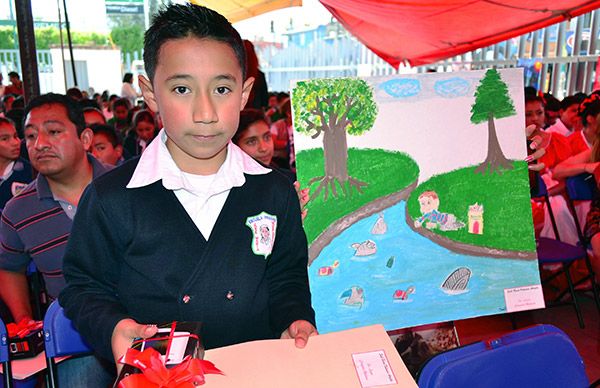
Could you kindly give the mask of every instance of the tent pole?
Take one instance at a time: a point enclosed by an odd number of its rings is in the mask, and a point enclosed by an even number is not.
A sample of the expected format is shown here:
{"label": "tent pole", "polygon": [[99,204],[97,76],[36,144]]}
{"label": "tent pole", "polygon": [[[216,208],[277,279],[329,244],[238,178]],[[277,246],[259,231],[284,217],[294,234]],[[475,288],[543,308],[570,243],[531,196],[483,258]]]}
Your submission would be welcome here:
{"label": "tent pole", "polygon": [[66,0],[63,0],[63,5],[65,16],[65,23],[67,32],[67,36],[68,42],[71,61],[71,65],[73,77],[74,86],[77,87],[78,85],[76,73],[75,68],[73,51],[71,35],[70,30],[70,26],[68,17],[68,13],[66,4]]}

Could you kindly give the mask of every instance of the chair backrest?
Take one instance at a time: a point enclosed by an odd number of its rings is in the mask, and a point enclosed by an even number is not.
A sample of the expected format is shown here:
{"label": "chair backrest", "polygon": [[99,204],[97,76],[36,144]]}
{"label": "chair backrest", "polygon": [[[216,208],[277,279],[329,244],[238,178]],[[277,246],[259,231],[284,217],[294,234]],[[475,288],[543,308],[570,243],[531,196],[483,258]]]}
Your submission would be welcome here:
{"label": "chair backrest", "polygon": [[559,329],[551,325],[538,325],[516,331],[495,339],[479,342],[441,353],[431,358],[422,368],[418,377],[419,388],[430,387],[484,387],[488,388],[523,387],[588,387],[589,383],[585,371],[583,362],[575,347],[567,335]]}
{"label": "chair backrest", "polygon": [[1,318],[0,320],[0,363],[8,362],[9,360],[9,355],[8,336],[6,327]]}
{"label": "chair backrest", "polygon": [[592,200],[596,193],[596,182],[593,175],[585,173],[575,176],[570,177],[566,179],[566,187],[567,193],[570,199],[575,201],[582,200]]}
{"label": "chair backrest", "polygon": [[56,299],[48,309],[44,318],[44,323],[43,327],[44,333],[46,357],[51,358],[60,356],[73,355],[87,353],[91,353],[92,349],[84,340],[73,326],[71,321],[65,316],[63,308],[59,305]]}

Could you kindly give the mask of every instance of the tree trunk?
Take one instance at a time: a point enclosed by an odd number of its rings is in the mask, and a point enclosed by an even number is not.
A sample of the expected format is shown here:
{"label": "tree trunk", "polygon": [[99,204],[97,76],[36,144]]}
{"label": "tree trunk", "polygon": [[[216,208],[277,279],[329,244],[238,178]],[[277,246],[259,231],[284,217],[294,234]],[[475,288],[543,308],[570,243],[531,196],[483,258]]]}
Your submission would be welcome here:
{"label": "tree trunk", "polygon": [[340,184],[344,183],[348,181],[348,169],[347,165],[348,153],[346,135],[344,128],[330,128],[330,130],[324,131],[323,146],[324,144],[325,175],[328,177],[337,179]]}
{"label": "tree trunk", "polygon": [[507,169],[512,169],[512,164],[504,155],[498,140],[493,114],[489,112],[488,119],[488,153],[485,161],[474,171],[477,172],[485,173],[489,166],[489,172],[492,173],[502,168]]}

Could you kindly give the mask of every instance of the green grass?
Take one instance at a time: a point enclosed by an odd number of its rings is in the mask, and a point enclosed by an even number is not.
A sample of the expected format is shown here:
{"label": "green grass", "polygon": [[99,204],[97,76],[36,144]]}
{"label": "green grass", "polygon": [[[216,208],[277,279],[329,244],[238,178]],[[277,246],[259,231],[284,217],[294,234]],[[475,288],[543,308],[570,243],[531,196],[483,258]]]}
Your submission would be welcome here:
{"label": "green grass", "polygon": [[[417,164],[406,153],[388,151],[377,149],[357,149],[349,148],[348,153],[348,172],[350,176],[368,184],[361,195],[354,187],[350,190],[348,195],[344,196],[341,187],[337,185],[338,198],[334,198],[330,192],[326,202],[322,191],[317,198],[312,197],[307,206],[309,214],[304,222],[304,226],[309,244],[334,221],[356,210],[362,206],[378,198],[401,190],[408,186],[417,179],[419,172]],[[308,187],[308,183],[311,178],[324,175],[323,150],[319,148],[301,151],[297,155],[298,179],[303,187]],[[320,183],[316,182],[311,185],[311,197]]]}
{"label": "green grass", "polygon": [[457,218],[467,224],[467,216],[468,206],[477,203],[484,205],[484,235],[469,234],[466,227],[457,231],[451,231],[445,232],[434,229],[435,233],[457,241],[473,245],[499,249],[534,252],[535,248],[531,210],[527,166],[525,162],[513,162],[514,170],[504,170],[501,175],[475,174],[474,171],[477,166],[460,169],[432,177],[418,186],[412,193],[408,203],[408,211],[413,220],[421,215],[417,198],[423,191],[434,190],[440,198],[440,204],[439,211],[455,214]]}

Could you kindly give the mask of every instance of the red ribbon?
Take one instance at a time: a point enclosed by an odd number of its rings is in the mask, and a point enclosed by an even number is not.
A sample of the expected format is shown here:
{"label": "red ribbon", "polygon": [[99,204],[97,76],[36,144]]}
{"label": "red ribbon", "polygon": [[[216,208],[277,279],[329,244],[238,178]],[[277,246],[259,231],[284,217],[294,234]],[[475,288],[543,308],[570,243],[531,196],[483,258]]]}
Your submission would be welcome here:
{"label": "red ribbon", "polygon": [[23,338],[31,333],[36,331],[42,329],[43,325],[43,321],[36,321],[23,318],[18,324],[12,323],[7,324],[6,327],[9,339],[14,337]]}
{"label": "red ribbon", "polygon": [[140,369],[143,373],[132,374],[121,380],[118,385],[119,388],[191,388],[205,383],[204,374],[223,374],[213,363],[188,356],[178,365],[172,368],[168,368],[164,365],[159,352],[152,348],[147,348],[142,352],[136,349],[129,348],[124,356],[118,362],[129,365]]}

